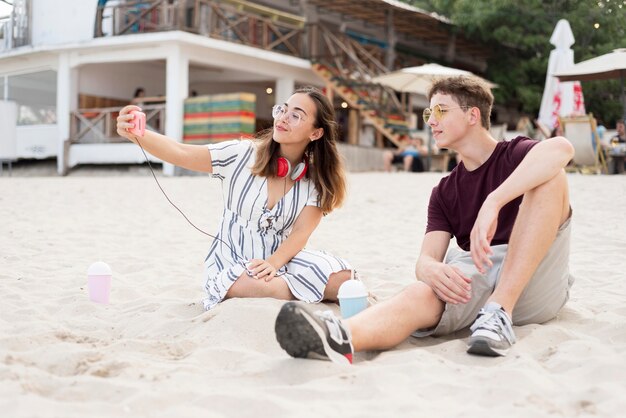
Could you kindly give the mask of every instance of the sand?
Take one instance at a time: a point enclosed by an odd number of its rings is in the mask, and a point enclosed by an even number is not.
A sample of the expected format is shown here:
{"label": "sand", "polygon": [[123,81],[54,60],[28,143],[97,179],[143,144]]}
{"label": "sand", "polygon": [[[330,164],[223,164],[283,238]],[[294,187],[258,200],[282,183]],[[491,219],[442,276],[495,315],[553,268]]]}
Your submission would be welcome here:
{"label": "sand", "polygon": [[[571,269],[576,278],[570,300],[555,321],[515,328],[518,342],[506,358],[482,358],[465,354],[466,333],[444,338],[409,339],[393,350],[382,353],[358,353],[353,366],[340,366],[329,362],[291,359],[276,344],[273,327],[281,301],[266,299],[230,299],[209,312],[202,311],[201,269],[211,239],[195,230],[169,205],[145,169],[121,174],[78,170],[69,176],[0,176],[0,415],[7,417],[149,416],[154,417],[256,417],[477,416],[623,416],[626,406],[626,220],[626,177],[569,175],[574,212]],[[380,300],[390,297],[415,279],[413,271],[425,226],[427,198],[442,174],[350,173],[350,195],[345,207],[327,216],[311,238],[308,247],[328,250],[353,262],[367,286]],[[174,202],[203,230],[215,231],[222,205],[219,181],[204,177],[159,178]],[[90,264],[102,259],[114,270],[110,305],[95,304],[88,299],[86,271]],[[338,310],[335,304],[318,306]]]}

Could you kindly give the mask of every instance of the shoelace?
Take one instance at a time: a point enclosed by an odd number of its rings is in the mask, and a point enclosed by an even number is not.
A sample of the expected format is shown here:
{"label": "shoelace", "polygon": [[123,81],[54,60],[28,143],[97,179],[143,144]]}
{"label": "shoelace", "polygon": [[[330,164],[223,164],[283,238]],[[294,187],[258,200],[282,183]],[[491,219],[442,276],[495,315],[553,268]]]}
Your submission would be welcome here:
{"label": "shoelace", "polygon": [[334,314],[330,311],[317,312],[319,317],[323,320],[329,332],[332,339],[341,344],[347,341],[342,332],[342,327],[339,321]]}
{"label": "shoelace", "polygon": [[505,312],[500,309],[492,311],[487,311],[481,310],[479,317],[475,324],[470,327],[472,332],[479,328],[484,329],[505,337],[507,341],[511,344],[515,343],[516,337],[515,339],[514,333],[509,320]]}

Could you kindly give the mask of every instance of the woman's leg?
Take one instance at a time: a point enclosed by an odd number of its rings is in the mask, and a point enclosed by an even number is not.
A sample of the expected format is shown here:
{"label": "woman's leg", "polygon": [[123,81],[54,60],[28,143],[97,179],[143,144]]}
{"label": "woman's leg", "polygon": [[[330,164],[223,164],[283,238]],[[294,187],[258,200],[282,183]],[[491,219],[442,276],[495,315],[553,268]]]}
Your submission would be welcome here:
{"label": "woman's leg", "polygon": [[226,295],[226,299],[231,298],[273,298],[287,300],[291,300],[295,299],[286,282],[280,277],[275,277],[270,281],[260,280],[254,279],[245,272],[243,272],[230,288]]}
{"label": "woman's leg", "polygon": [[[253,279],[244,272],[235,282],[230,288],[227,293],[226,298],[233,298],[237,297],[241,298],[250,297],[260,298],[267,297],[286,300],[291,300],[295,299],[286,282],[281,277],[274,277],[269,283],[262,280]],[[324,300],[336,302],[339,287],[352,276],[351,270],[342,270],[331,274],[324,290]]]}
{"label": "woman's leg", "polygon": [[339,288],[343,283],[351,278],[352,274],[352,270],[344,270],[331,274],[324,290],[324,300],[336,302]]}

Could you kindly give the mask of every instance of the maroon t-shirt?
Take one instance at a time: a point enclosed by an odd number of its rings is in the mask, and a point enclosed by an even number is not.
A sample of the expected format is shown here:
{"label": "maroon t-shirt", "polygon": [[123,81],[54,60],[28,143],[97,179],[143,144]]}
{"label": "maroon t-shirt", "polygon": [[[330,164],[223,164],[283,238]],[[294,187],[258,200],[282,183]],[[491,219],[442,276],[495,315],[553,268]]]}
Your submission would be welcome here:
{"label": "maroon t-shirt", "polygon": [[[509,142],[505,141],[499,142],[494,151],[487,161],[475,170],[469,172],[462,162],[447,176],[440,181],[439,185],[433,188],[429,203],[426,233],[433,231],[443,231],[451,233],[457,240],[459,247],[468,252],[470,248],[470,234],[479,211],[487,196],[509,177],[529,151],[529,150],[539,142],[520,136]],[[499,213],[497,229],[490,245],[507,244],[522,200],[521,195],[503,207]]]}

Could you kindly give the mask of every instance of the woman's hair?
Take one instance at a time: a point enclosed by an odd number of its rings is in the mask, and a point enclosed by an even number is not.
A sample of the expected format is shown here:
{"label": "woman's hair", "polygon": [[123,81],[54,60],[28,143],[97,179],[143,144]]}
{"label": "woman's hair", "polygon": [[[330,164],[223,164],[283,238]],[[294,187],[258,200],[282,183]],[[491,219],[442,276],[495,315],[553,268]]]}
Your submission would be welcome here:
{"label": "woman's hair", "polygon": [[480,110],[482,126],[489,131],[491,111],[494,99],[490,87],[487,83],[476,77],[470,76],[455,76],[441,79],[434,82],[427,96],[429,101],[434,95],[438,93],[452,96],[460,106],[476,107]]}
{"label": "woman's hair", "polygon": [[[330,102],[322,92],[313,87],[306,87],[295,90],[294,94],[299,93],[308,95],[314,102],[316,109],[316,116],[313,127],[323,129],[323,135],[318,139],[309,143],[305,151],[305,156],[308,160],[309,164],[306,176],[310,178],[313,182],[319,194],[319,203],[322,210],[325,214],[342,205],[346,194],[346,181],[343,162],[336,146],[337,136],[337,125],[333,108]],[[255,163],[251,170],[254,175],[269,177],[277,174],[277,165],[279,144],[273,140],[273,127],[257,133],[255,140],[257,144],[257,154]]]}
{"label": "woman's hair", "polygon": [[141,87],[139,87],[135,90],[133,98],[141,97],[138,95],[142,94],[145,94],[145,90]]}

